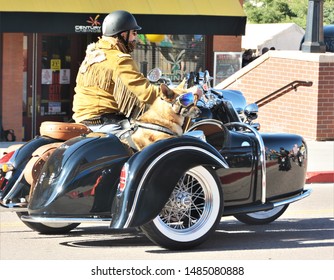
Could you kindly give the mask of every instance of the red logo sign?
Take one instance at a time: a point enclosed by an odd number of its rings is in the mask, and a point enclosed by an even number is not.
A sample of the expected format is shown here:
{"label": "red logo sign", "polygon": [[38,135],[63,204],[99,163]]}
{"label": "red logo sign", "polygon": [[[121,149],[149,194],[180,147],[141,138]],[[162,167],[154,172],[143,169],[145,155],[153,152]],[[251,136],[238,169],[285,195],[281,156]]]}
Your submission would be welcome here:
{"label": "red logo sign", "polygon": [[90,16],[88,21],[87,19],[87,23],[90,23],[92,27],[93,26],[98,26],[102,24],[98,21],[98,19],[100,15],[97,15],[94,19],[91,17]]}

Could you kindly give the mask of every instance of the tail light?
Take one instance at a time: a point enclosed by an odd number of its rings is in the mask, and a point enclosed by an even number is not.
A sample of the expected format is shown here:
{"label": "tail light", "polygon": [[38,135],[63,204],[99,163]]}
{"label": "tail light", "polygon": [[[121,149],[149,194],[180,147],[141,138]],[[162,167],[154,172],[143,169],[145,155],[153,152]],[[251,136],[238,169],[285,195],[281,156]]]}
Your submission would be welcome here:
{"label": "tail light", "polygon": [[13,151],[11,152],[6,154],[1,158],[0,159],[0,168],[1,172],[6,173],[14,169],[13,165],[9,162],[12,156],[14,155],[15,151]]}
{"label": "tail light", "polygon": [[128,173],[128,165],[129,164],[125,163],[122,168],[120,175],[120,178],[119,189],[122,193],[123,192],[126,186],[126,184]]}
{"label": "tail light", "polygon": [[6,154],[1,158],[0,159],[0,164],[5,163],[7,163],[13,155],[15,151],[12,151]]}
{"label": "tail light", "polygon": [[8,182],[8,180],[6,177],[6,173],[10,171],[14,170],[14,167],[10,161],[13,156],[15,152],[15,151],[16,150],[12,151],[3,155],[4,156],[0,158],[0,190],[3,191],[4,191]]}

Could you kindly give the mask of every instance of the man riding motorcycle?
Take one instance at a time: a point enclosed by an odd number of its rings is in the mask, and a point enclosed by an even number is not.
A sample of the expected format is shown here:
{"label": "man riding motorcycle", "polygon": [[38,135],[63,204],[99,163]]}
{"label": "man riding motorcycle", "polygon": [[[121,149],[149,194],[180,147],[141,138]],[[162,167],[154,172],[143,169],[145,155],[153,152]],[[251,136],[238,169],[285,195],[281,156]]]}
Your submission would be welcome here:
{"label": "man riding motorcycle", "polygon": [[[95,43],[88,45],[86,52],[86,56],[80,67],[77,75],[74,99],[73,104],[73,119],[78,123],[82,123],[89,127],[92,131],[109,132],[116,132],[122,128],[122,124],[125,120],[138,117],[161,93],[161,89],[157,86],[151,84],[138,69],[136,63],[133,59],[130,54],[135,48],[137,37],[137,31],[141,29],[133,15],[127,11],[117,10],[107,15],[102,24],[102,30],[103,36]],[[201,90],[196,86],[187,90],[196,94],[201,95]]]}

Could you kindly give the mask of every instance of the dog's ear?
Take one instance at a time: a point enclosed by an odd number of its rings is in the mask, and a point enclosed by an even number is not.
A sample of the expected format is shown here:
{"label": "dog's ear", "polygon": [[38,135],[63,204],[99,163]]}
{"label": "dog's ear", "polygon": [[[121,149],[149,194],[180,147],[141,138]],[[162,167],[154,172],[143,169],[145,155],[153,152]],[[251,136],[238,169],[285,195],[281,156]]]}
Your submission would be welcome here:
{"label": "dog's ear", "polygon": [[185,88],[186,78],[184,78],[180,84],[176,87],[177,89],[184,90]]}
{"label": "dog's ear", "polygon": [[167,100],[172,101],[176,98],[176,94],[165,84],[161,84],[160,86],[162,93],[162,98]]}

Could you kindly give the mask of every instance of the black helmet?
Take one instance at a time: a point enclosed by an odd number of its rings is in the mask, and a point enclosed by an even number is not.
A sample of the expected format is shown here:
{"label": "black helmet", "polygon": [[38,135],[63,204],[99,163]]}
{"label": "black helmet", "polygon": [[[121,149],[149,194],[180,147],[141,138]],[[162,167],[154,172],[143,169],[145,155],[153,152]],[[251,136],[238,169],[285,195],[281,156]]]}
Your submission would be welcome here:
{"label": "black helmet", "polygon": [[102,34],[105,36],[109,36],[107,37],[113,36],[122,32],[130,30],[141,30],[141,27],[137,25],[137,23],[135,17],[130,13],[126,11],[121,10],[117,10],[107,15],[104,20],[102,24]]}

